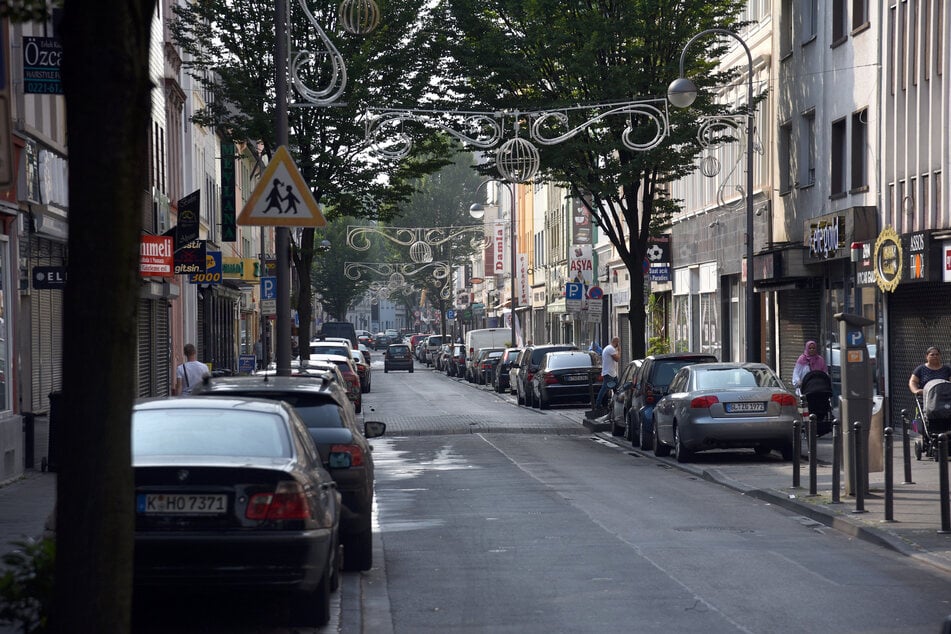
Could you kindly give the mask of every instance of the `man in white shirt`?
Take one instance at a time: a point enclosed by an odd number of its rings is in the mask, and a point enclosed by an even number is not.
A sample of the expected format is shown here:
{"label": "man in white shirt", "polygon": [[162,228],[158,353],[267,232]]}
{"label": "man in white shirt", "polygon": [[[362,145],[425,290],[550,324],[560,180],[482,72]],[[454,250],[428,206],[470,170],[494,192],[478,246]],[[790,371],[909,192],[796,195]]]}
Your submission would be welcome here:
{"label": "man in white shirt", "polygon": [[618,349],[620,342],[619,337],[614,337],[609,345],[604,347],[602,351],[602,367],[601,371],[602,385],[595,402],[595,409],[599,409],[603,407],[602,401],[608,390],[617,388],[618,370],[618,366],[620,358],[620,353]]}
{"label": "man in white shirt", "polygon": [[208,367],[206,364],[197,361],[197,352],[196,348],[193,344],[189,343],[184,346],[185,362],[177,367],[176,373],[175,390],[175,395],[189,395],[195,384],[202,381],[204,377],[210,375]]}

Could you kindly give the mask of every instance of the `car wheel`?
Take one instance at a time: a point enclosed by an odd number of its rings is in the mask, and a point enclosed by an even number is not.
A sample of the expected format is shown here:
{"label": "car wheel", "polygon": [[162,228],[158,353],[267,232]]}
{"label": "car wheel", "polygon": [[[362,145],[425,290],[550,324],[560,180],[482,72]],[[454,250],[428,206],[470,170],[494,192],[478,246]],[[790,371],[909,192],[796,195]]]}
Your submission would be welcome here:
{"label": "car wheel", "polygon": [[414,372],[414,368],[412,366],[408,371],[409,373],[413,373]]}
{"label": "car wheel", "polygon": [[648,433],[643,423],[639,424],[639,441],[640,439],[639,447],[643,450],[651,450],[654,446],[654,438],[653,433]]}
{"label": "car wheel", "polygon": [[315,590],[304,592],[297,592],[290,597],[291,626],[323,627],[330,621],[330,609],[331,561],[329,560],[320,582]]}
{"label": "car wheel", "polygon": [[611,432],[612,436],[622,436],[627,434],[627,428],[623,428],[615,421],[613,413],[610,418],[611,426]]}
{"label": "car wheel", "polygon": [[355,407],[354,406],[355,413],[361,413],[362,411],[362,397],[361,397],[359,398],[358,398],[354,405]]}
{"label": "car wheel", "polygon": [[522,405],[525,404],[525,401],[521,393],[521,392],[516,391],[517,403],[518,405]]}
{"label": "car wheel", "polygon": [[357,533],[343,536],[344,546],[344,563],[343,567],[345,571],[364,571],[368,570],[372,567],[373,559],[373,537],[371,525],[368,518],[365,528]]}
{"label": "car wheel", "polygon": [[784,461],[792,461],[794,458],[794,454],[793,447],[792,443],[788,443],[780,447],[780,452]]}
{"label": "car wheel", "polygon": [[680,436],[679,428],[675,423],[674,430],[674,442],[676,454],[676,459],[678,463],[685,463],[690,462],[693,456],[693,452],[687,449],[684,445]]}
{"label": "car wheel", "polygon": [[754,448],[754,453],[758,456],[766,456],[770,454],[772,450],[772,448],[768,446],[763,445],[759,445]]}
{"label": "car wheel", "polygon": [[542,396],[538,397],[538,406],[540,410],[546,410],[550,409],[551,405],[550,401],[549,401]]}
{"label": "car wheel", "polygon": [[384,369],[384,373],[388,373],[389,372],[388,368],[385,367]]}
{"label": "car wheel", "polygon": [[659,440],[656,423],[653,430],[653,450],[656,457],[665,457],[669,456],[671,452],[671,448]]}

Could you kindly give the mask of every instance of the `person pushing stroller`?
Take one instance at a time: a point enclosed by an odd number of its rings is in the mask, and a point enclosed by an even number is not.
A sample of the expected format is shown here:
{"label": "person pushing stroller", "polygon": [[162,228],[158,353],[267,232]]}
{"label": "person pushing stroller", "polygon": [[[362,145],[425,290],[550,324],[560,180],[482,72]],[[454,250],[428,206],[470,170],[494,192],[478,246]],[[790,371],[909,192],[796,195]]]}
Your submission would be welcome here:
{"label": "person pushing stroller", "polygon": [[793,385],[799,395],[805,399],[809,413],[815,415],[817,423],[817,435],[821,436],[830,432],[832,428],[832,422],[831,418],[833,393],[831,378],[828,373],[828,367],[826,361],[818,352],[818,347],[815,341],[807,341],[803,353],[797,360],[793,374]]}
{"label": "person pushing stroller", "polygon": [[926,355],[926,363],[922,364],[915,368],[910,377],[908,385],[913,395],[918,396],[922,395],[925,385],[932,380],[951,380],[951,367],[942,363],[942,358],[940,349],[935,346],[927,348]]}

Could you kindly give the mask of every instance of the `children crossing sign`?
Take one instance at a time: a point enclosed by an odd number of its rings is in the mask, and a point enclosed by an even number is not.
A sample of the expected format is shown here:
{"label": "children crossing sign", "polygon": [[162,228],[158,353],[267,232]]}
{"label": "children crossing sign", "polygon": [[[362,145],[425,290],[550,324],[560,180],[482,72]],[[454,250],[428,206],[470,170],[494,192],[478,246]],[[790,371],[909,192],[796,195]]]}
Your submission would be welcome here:
{"label": "children crossing sign", "polygon": [[267,226],[325,226],[326,222],[317,203],[285,146],[281,146],[275,153],[254,190],[237,219],[238,225]]}

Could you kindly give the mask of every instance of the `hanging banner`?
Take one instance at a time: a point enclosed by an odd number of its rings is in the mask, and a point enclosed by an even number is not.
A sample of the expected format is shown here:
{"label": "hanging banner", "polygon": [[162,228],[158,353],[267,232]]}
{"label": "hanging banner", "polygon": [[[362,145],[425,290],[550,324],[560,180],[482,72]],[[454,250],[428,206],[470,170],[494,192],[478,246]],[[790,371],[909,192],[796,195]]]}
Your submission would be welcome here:
{"label": "hanging banner", "polygon": [[520,252],[517,256],[517,277],[518,301],[518,306],[526,306],[530,304],[530,289],[528,279],[528,261],[527,254]]}
{"label": "hanging banner", "polygon": [[493,237],[493,264],[492,268],[493,274],[499,275],[504,273],[505,247],[505,241],[506,225],[501,223],[494,224]]}
{"label": "hanging banner", "polygon": [[591,245],[593,241],[592,223],[590,213],[582,203],[580,199],[574,198],[572,202],[572,244],[579,245]]}
{"label": "hanging banner", "polygon": [[571,250],[571,257],[569,263],[569,274],[571,282],[579,282],[587,286],[593,285],[594,280],[593,250],[591,244],[583,245],[575,244]]}

